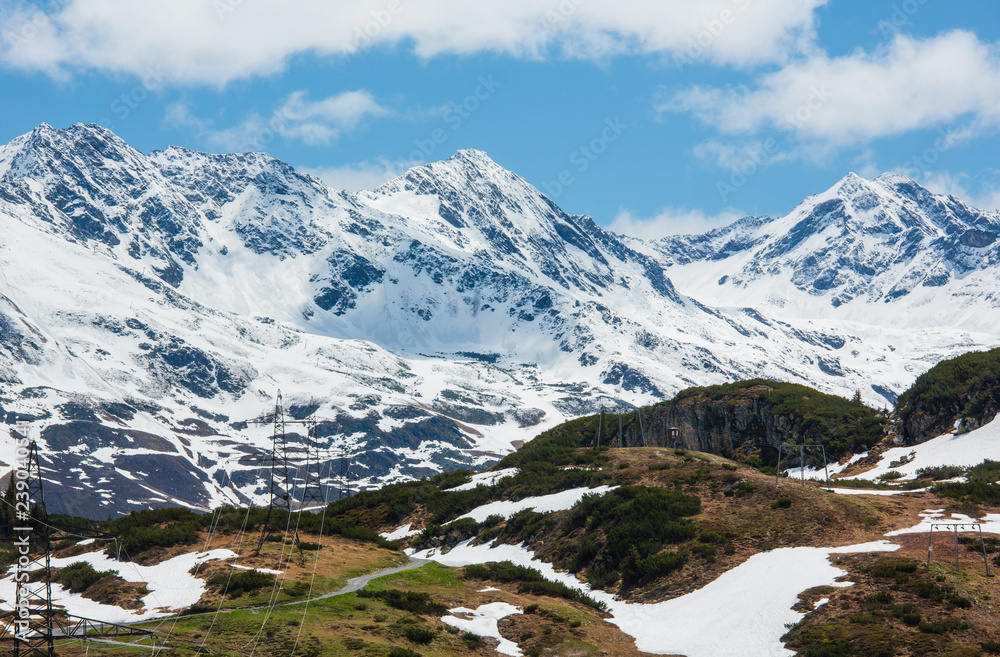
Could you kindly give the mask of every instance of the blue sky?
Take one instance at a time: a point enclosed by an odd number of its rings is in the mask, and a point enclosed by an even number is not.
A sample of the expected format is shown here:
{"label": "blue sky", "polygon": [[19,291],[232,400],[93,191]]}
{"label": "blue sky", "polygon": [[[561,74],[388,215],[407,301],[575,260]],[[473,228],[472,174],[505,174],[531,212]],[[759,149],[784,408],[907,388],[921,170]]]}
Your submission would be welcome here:
{"label": "blue sky", "polygon": [[0,1],[0,140],[7,141],[44,121],[61,128],[76,122],[101,122],[143,152],[178,145],[211,152],[264,150],[341,188],[372,187],[415,164],[447,158],[459,148],[479,148],[553,197],[568,212],[591,214],[602,225],[643,236],[704,230],[747,214],[785,214],[806,196],[824,191],[851,170],[869,178],[886,171],[904,172],[936,192],[953,193],[987,210],[1000,207],[1000,4],[990,0],[947,3],[940,0],[508,0],[502,4],[457,0],[308,0],[178,0],[140,3],[121,0]]}

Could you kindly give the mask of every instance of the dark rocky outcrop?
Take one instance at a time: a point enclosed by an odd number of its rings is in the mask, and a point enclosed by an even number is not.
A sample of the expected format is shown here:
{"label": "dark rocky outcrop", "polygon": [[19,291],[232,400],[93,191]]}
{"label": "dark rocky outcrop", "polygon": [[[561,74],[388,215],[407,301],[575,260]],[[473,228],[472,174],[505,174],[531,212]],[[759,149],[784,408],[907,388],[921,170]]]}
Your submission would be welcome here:
{"label": "dark rocky outcrop", "polygon": [[685,390],[671,401],[646,409],[644,413],[644,435],[640,433],[638,423],[632,421],[623,434],[625,446],[671,446],[670,428],[679,428],[679,443],[685,448],[727,456],[754,451],[767,460],[774,457],[780,444],[823,444],[831,458],[866,448],[878,442],[884,436],[884,421],[873,409],[837,396],[825,394],[805,386],[757,379],[738,383]]}
{"label": "dark rocky outcrop", "polygon": [[918,378],[912,388],[899,397],[897,412],[901,421],[901,435],[906,444],[917,444],[941,435],[955,431],[962,433],[976,429],[994,420],[1000,410],[1000,348],[985,352],[973,352],[942,362]]}

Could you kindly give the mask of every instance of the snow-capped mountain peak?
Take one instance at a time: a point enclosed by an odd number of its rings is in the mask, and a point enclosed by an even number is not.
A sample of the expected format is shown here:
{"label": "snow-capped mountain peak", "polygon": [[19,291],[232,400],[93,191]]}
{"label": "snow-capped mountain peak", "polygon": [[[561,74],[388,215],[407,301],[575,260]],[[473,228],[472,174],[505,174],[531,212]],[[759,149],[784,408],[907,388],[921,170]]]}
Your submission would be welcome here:
{"label": "snow-capped mountain peak", "polygon": [[[653,244],[608,233],[587,216],[569,215],[531,185],[478,150],[460,151],[447,160],[416,167],[370,192],[340,193],[266,154],[211,155],[175,147],[145,155],[98,126],[77,125],[62,131],[44,125],[0,149],[0,273],[0,417],[35,420],[60,481],[87,483],[89,512],[180,501],[199,506],[255,497],[267,488],[262,472],[246,459],[266,446],[267,429],[251,425],[280,389],[297,416],[334,419],[322,445],[353,455],[357,481],[380,482],[484,463],[547,427],[604,405],[649,402],[689,386],[760,376],[800,382],[848,395],[860,388],[868,400],[888,401],[940,356],[987,340],[950,331],[918,334],[797,317],[753,297],[758,289],[773,295],[790,288],[822,301],[851,292],[900,285],[900,279],[879,275],[912,265],[908,249],[936,249],[969,268],[988,267],[994,252],[947,225],[989,227],[989,219],[946,197],[923,196],[899,180],[865,181],[853,175],[781,219],[746,218],[709,234]],[[676,290],[667,270],[687,285],[690,268],[704,267],[715,290],[738,289],[734,302],[706,305],[712,294],[685,296]],[[88,482],[113,481],[118,505]]]}
{"label": "snow-capped mountain peak", "polygon": [[518,233],[525,234],[554,231],[552,223],[566,220],[567,216],[524,179],[498,165],[485,152],[469,149],[459,151],[447,160],[412,168],[400,177],[387,182],[372,192],[362,192],[361,196],[378,205],[385,205],[383,198],[406,194],[418,197],[434,197],[437,203],[420,204],[425,219],[443,221],[458,230],[469,228],[487,234],[500,230],[509,238]]}
{"label": "snow-capped mountain peak", "polygon": [[[660,243],[661,251],[676,267],[668,271],[684,292],[726,305],[738,299],[760,307],[796,307],[803,317],[840,317],[871,321],[870,303],[894,305],[887,318],[895,322],[923,324],[927,319],[929,302],[944,288],[953,292],[961,289],[968,309],[976,298],[994,308],[1000,308],[1000,301],[989,290],[992,268],[1000,257],[1000,221],[997,214],[980,211],[953,197],[934,194],[906,176],[890,172],[870,181],[851,173],[822,194],[808,198],[786,216],[759,222],[739,221],[731,227],[703,235],[668,238]],[[981,313],[966,312],[957,317],[960,326],[984,329],[991,320]],[[730,238],[733,234],[741,235],[736,243]]]}

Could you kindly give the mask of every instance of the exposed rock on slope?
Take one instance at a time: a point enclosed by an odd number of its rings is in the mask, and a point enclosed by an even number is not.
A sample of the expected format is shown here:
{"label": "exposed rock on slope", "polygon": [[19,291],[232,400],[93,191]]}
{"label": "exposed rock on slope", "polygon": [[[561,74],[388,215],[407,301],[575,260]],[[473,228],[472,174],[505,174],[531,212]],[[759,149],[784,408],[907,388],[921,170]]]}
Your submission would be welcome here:
{"label": "exposed rock on slope", "polygon": [[973,352],[942,362],[919,377],[913,387],[901,396],[898,409],[902,425],[902,437],[907,444],[916,444],[953,431],[964,432],[973,430],[991,422],[1000,411],[1000,348],[986,352]]}
{"label": "exposed rock on slope", "polygon": [[[753,452],[771,458],[780,444],[804,443],[825,445],[829,458],[870,447],[883,437],[885,418],[869,407],[804,386],[763,380],[752,380],[743,382],[685,390],[672,400],[643,409],[644,437],[636,420],[630,416],[624,435],[625,446],[664,446],[670,443],[669,428],[679,428],[679,441],[689,449],[729,456],[737,452]],[[614,431],[614,416],[609,416]]]}

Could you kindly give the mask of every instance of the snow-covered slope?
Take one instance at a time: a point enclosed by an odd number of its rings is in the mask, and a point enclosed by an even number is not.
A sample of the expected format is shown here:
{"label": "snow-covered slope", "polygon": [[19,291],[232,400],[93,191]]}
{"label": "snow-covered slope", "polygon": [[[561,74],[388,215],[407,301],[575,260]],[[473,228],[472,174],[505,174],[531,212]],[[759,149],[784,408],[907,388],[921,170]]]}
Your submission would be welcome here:
{"label": "snow-covered slope", "polygon": [[935,195],[900,174],[885,174],[870,182],[852,173],[823,194],[811,197],[783,218],[749,217],[703,235],[670,237],[655,245],[679,289],[708,303],[749,305],[787,318],[846,319],[884,327],[907,328],[947,327],[995,334],[1000,323],[1000,291],[997,286],[1000,257],[1000,214],[973,209],[954,197]]}
{"label": "snow-covered slope", "polygon": [[941,466],[957,466],[961,468],[968,468],[980,464],[985,460],[1000,461],[1000,417],[982,427],[963,433],[955,432],[942,435],[917,445],[892,448],[884,453],[875,467],[861,474],[849,478],[875,481],[881,476],[898,471],[901,480],[911,480],[916,478],[918,470],[935,468]]}
{"label": "snow-covered slope", "polygon": [[[153,504],[181,503],[204,507],[228,500],[260,499],[267,488],[266,472],[251,457],[268,446],[270,427],[246,422],[271,409],[277,389],[294,416],[334,419],[319,430],[330,485],[342,469],[333,451],[348,453],[355,487],[484,464],[551,425],[609,404],[649,402],[688,386],[759,376],[801,382],[847,396],[858,388],[871,403],[886,403],[940,359],[997,342],[995,330],[974,333],[934,328],[899,329],[834,318],[805,319],[756,310],[737,298],[713,308],[677,291],[664,270],[664,249],[604,232],[589,217],[566,214],[527,182],[476,151],[461,151],[448,160],[416,168],[373,191],[341,193],[265,154],[209,155],[178,148],[143,155],[100,126],[77,125],[62,131],[44,125],[0,149],[0,413],[9,421],[30,420],[45,445],[53,510],[95,516]],[[747,219],[738,230],[753,236],[776,222]],[[304,450],[300,425],[292,425],[294,450]]]}

